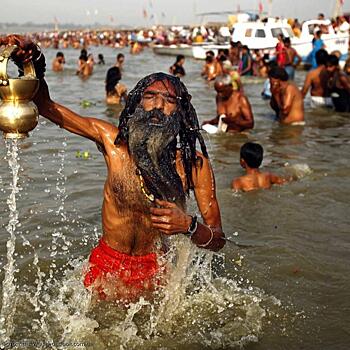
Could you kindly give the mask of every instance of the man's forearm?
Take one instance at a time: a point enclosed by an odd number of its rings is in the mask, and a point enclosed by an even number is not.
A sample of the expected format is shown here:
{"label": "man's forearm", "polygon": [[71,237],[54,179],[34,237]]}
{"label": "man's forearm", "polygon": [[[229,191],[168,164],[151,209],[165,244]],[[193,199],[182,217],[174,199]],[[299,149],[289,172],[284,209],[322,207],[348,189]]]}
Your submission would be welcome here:
{"label": "man's forearm", "polygon": [[224,234],[221,228],[213,228],[202,223],[198,223],[197,229],[195,233],[191,237],[192,242],[196,244],[198,247],[212,250],[213,251],[217,251],[224,247],[225,243]]}
{"label": "man's forearm", "polygon": [[59,112],[59,108],[58,107],[59,105],[52,101],[51,101],[42,106],[39,107],[39,114],[44,117],[48,119],[61,127],[63,127],[63,118],[62,113]]}

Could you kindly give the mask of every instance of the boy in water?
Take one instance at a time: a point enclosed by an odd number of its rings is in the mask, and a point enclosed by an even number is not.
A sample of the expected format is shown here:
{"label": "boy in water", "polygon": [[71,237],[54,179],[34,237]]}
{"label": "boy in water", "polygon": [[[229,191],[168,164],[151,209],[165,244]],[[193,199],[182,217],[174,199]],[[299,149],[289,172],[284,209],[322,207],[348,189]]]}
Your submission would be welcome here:
{"label": "boy in water", "polygon": [[261,145],[251,142],[249,142],[244,144],[241,148],[240,153],[240,163],[242,167],[246,169],[247,174],[233,180],[231,185],[232,189],[236,190],[249,191],[259,189],[269,189],[274,184],[283,184],[289,181],[290,179],[283,178],[268,172],[260,172],[259,169],[263,159],[263,149]]}

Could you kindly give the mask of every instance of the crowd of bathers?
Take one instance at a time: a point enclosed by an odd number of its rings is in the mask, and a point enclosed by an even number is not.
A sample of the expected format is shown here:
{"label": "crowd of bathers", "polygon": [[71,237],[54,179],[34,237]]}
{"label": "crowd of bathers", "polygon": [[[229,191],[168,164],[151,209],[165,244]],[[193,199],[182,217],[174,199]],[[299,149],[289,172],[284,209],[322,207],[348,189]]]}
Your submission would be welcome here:
{"label": "crowd of bathers", "polygon": [[[244,90],[242,77],[252,76],[265,78],[264,88],[262,92],[262,98],[270,100],[270,105],[280,123],[287,125],[304,125],[304,99],[310,90],[312,106],[332,107],[338,112],[350,112],[350,60],[346,61],[343,69],[339,66],[340,52],[328,53],[326,45],[322,39],[324,28],[318,26],[314,31],[313,46],[305,66],[310,69],[306,76],[303,87],[299,88],[294,82],[296,68],[301,67],[302,59],[291,43],[290,38],[278,34],[278,42],[272,55],[266,53],[262,50],[251,50],[240,42],[230,42],[230,48],[218,50],[217,54],[210,50],[206,52],[206,56],[201,75],[208,83],[212,82],[216,92],[216,116],[212,119],[204,121],[202,125],[203,129],[210,133],[223,132],[240,132],[254,128],[254,116],[249,99]],[[56,48],[77,47],[83,46],[78,62],[77,74],[84,78],[92,74],[94,64],[105,64],[103,54],[98,55],[98,62],[95,62],[92,54],[88,54],[85,48],[94,45],[107,45],[115,47],[130,46],[130,54],[139,54],[148,43],[159,41],[184,41],[188,42],[201,40],[197,36],[214,35],[210,30],[203,30],[196,28],[189,37],[190,32],[175,30],[171,36],[161,31],[154,30],[135,32],[79,32],[63,33],[58,38],[37,37],[42,46],[50,46],[53,38]],[[127,88],[121,81],[125,56],[119,52],[114,66],[108,69],[105,83],[107,104],[119,104],[127,99]],[[248,164],[261,164],[263,151],[257,145],[249,145],[254,151],[248,152],[250,156],[254,153],[258,160],[251,163],[244,147],[241,156],[241,163],[244,168],[253,168]],[[169,67],[169,73],[181,79],[185,74],[185,56],[178,55],[173,65]],[[52,69],[58,71],[63,69],[64,61],[64,53],[59,51],[52,65]],[[273,183],[282,183],[286,181],[271,175],[264,178],[262,187],[268,187]],[[290,23],[295,35],[298,35],[299,23],[296,19]],[[344,31],[347,21],[341,17],[335,24]],[[243,183],[233,182],[231,188],[244,189]],[[255,187],[247,184],[246,188]],[[322,20],[322,13],[318,16]]]}

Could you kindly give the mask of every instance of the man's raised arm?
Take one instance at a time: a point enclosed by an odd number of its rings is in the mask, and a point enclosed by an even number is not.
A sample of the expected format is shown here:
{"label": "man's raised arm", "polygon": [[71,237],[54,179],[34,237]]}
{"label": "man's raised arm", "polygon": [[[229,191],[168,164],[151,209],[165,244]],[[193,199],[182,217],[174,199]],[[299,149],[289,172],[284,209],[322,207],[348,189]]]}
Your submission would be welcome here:
{"label": "man's raised arm", "polygon": [[40,88],[33,100],[37,106],[40,114],[66,130],[94,141],[103,144],[103,136],[109,136],[115,139],[118,131],[117,127],[107,122],[95,118],[83,117],[63,106],[51,100],[46,82],[43,78],[40,82]]}
{"label": "man's raised arm", "polygon": [[19,35],[9,35],[5,37],[0,37],[0,45],[14,45],[18,48],[12,53],[11,57],[19,69],[20,74],[23,73],[23,64],[27,62],[32,61],[35,70],[36,76],[40,81],[40,87],[33,101],[37,106],[39,110],[39,114],[47,118],[56,124],[71,132],[90,139],[103,145],[103,137],[110,136],[115,138],[119,129],[113,125],[98,119],[82,117],[65,107],[51,100],[49,93],[48,87],[44,79],[44,75],[46,68],[45,58],[41,51],[39,46],[26,37]]}

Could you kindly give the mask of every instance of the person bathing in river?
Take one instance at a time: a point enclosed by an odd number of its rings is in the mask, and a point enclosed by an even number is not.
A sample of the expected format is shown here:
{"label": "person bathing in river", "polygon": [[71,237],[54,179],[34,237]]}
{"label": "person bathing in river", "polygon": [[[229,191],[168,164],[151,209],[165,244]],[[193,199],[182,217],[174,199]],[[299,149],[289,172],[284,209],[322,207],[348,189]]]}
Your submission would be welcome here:
{"label": "person bathing in river", "polygon": [[327,71],[329,75],[327,83],[328,83],[328,87],[331,94],[334,107],[337,112],[350,112],[350,83],[346,74],[340,69],[339,64],[339,58],[334,55],[329,55],[326,66]]}
{"label": "person bathing in river", "polygon": [[291,46],[291,41],[289,37],[287,37],[283,39],[283,41],[285,46],[286,58],[284,69],[285,69],[288,75],[290,80],[294,80],[295,75],[295,71],[297,67],[301,62],[302,60],[301,56],[297,53],[296,49]]}
{"label": "person bathing in river", "polygon": [[124,61],[124,54],[118,54],[117,58],[116,63],[113,67],[109,68],[107,72],[105,84],[106,94],[106,103],[115,105],[120,104],[122,100],[127,101],[127,89],[125,85],[120,82],[122,76],[121,73],[122,65]]}
{"label": "person bathing in river", "polygon": [[177,55],[175,63],[169,68],[169,73],[175,76],[180,78],[185,76],[185,74],[186,74],[184,69],[185,57],[184,55]]}
{"label": "person bathing in river", "polygon": [[270,102],[270,106],[276,113],[279,122],[283,124],[298,125],[304,124],[304,108],[303,97],[297,86],[292,82],[288,81],[288,75],[285,69],[277,66],[272,68],[269,72],[269,76],[272,96]]}
{"label": "person bathing in river", "polygon": [[304,100],[309,90],[310,90],[311,98],[311,103],[313,107],[329,107],[333,106],[332,100],[330,96],[330,90],[328,86],[329,72],[328,74],[326,66],[329,54],[325,49],[320,49],[316,54],[316,60],[318,67],[309,71],[306,76],[302,90],[302,93]]}
{"label": "person bathing in river", "polygon": [[254,120],[251,106],[248,99],[243,92],[234,89],[232,83],[232,79],[230,75],[221,75],[215,79],[215,89],[217,93],[216,99],[217,111],[217,117],[203,122],[203,126],[206,124],[217,125],[221,132],[240,132],[254,127]]}
{"label": "person bathing in river", "polygon": [[220,64],[216,59],[213,51],[207,51],[206,54],[205,64],[204,64],[201,75],[208,81],[210,81],[215,80],[215,79],[218,75],[222,74],[222,69]]}
{"label": "person bathing in river", "polygon": [[274,184],[284,184],[290,180],[276,175],[268,172],[261,172],[259,169],[263,159],[263,148],[260,144],[249,142],[243,145],[240,150],[240,164],[246,171],[246,175],[240,177],[233,180],[231,185],[232,189],[236,190],[249,191],[260,189],[269,189]]}
{"label": "person bathing in river", "polygon": [[[221,222],[220,212],[215,190],[215,181],[204,141],[200,133],[197,115],[191,103],[191,97],[183,83],[177,78],[164,73],[155,73],[141,79],[130,93],[125,107],[121,114],[118,127],[103,120],[89,117],[83,117],[51,99],[48,87],[43,77],[44,57],[33,43],[25,43],[22,37],[10,36],[2,40],[2,44],[15,44],[22,49],[16,55],[16,60],[32,58],[40,81],[40,88],[34,99],[40,114],[66,130],[89,139],[96,143],[103,154],[108,171],[103,193],[102,220],[103,234],[98,246],[92,250],[89,260],[90,264],[83,283],[100,297],[109,300],[121,299],[134,300],[142,296],[151,294],[160,282],[159,278],[163,270],[158,258],[163,254],[162,243],[163,238],[172,235],[183,235],[199,247],[216,251],[222,248],[225,243]],[[193,191],[204,223],[197,222],[197,216],[188,214],[186,206],[189,191]],[[196,150],[197,139],[201,146],[202,153]]]}
{"label": "person bathing in river", "polygon": [[52,70],[55,72],[59,72],[63,71],[65,62],[65,58],[63,53],[61,52],[57,52],[56,56],[52,63]]}

